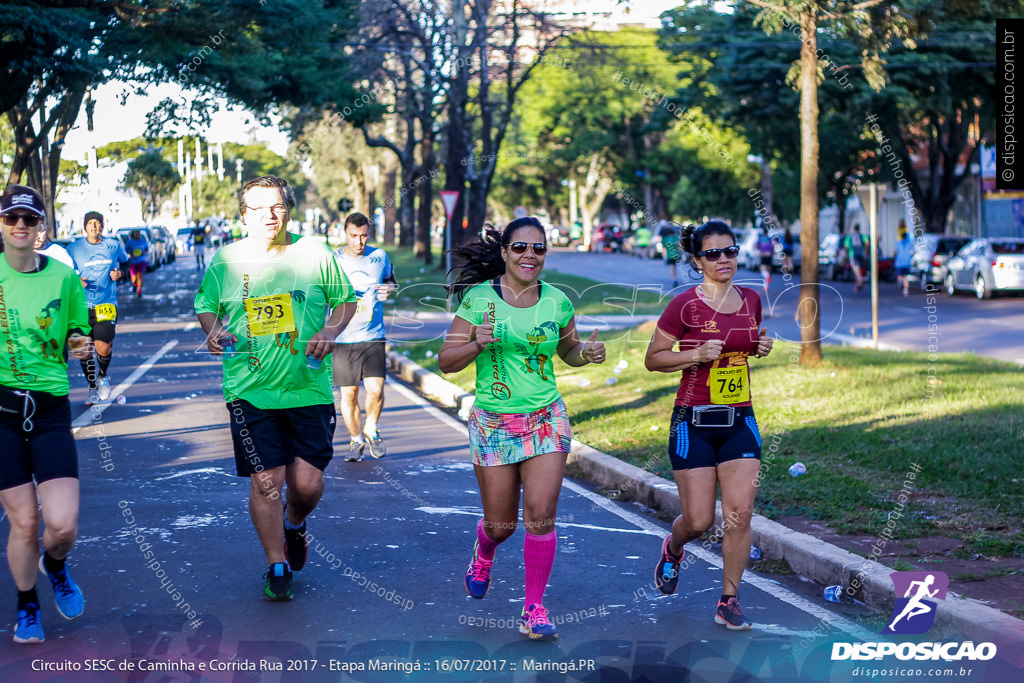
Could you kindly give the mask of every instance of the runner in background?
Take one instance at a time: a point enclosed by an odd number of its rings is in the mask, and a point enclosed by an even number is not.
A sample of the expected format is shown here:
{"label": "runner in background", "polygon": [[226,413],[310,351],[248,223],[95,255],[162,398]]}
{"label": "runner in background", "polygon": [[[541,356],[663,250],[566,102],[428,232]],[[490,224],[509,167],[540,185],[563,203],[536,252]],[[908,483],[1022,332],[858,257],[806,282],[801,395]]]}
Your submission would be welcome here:
{"label": "runner in background", "polygon": [[[269,601],[284,601],[293,599],[293,572],[304,568],[307,556],[306,520],[318,504],[324,491],[323,472],[332,459],[335,424],[331,365],[321,363],[331,353],[335,340],[355,312],[355,294],[331,251],[323,242],[286,231],[295,198],[286,180],[267,175],[245,183],[239,193],[239,210],[249,229],[248,237],[220,248],[211,260],[195,299],[195,308],[212,354],[223,355],[223,388],[228,408],[237,475],[250,478],[249,512],[269,565],[262,596]],[[287,483],[287,504],[281,504]]]}
{"label": "runner in background", "polygon": [[[45,207],[41,194],[26,186],[10,185],[0,199],[0,227],[5,248],[0,260],[0,298],[4,305],[4,324],[0,326],[0,500],[10,528],[5,554],[17,589],[17,618],[12,639],[17,643],[42,643],[45,639],[36,587],[36,572],[45,574],[51,583],[58,612],[66,619],[75,619],[84,612],[84,596],[70,575],[66,559],[76,540],[79,508],[78,456],[72,431],[65,344],[76,358],[86,360],[91,354],[88,311],[81,281],[71,268],[34,250],[40,223],[45,231]],[[45,523],[40,557],[39,544],[39,519]]]}
{"label": "runner in background", "polygon": [[[337,338],[332,357],[335,385],[340,387],[340,410],[350,436],[348,461],[360,461],[366,448],[374,459],[384,457],[387,451],[377,427],[384,402],[384,385],[386,373],[386,330],[383,318],[383,302],[396,285],[393,267],[387,254],[383,249],[367,246],[370,220],[362,213],[353,213],[346,218],[344,226],[345,246],[336,252],[338,263],[350,281],[359,299],[354,317]],[[365,388],[365,423],[363,423],[358,403],[360,382]]]}
{"label": "runner in background", "polygon": [[198,271],[206,268],[205,250],[207,239],[206,229],[197,222],[191,233],[194,253]]}
{"label": "runner in background", "polygon": [[141,298],[142,294],[143,278],[148,265],[149,242],[142,238],[140,230],[132,230],[128,239],[125,244],[125,248],[129,256],[129,271],[132,285],[137,297]]}
{"label": "runner in background", "polygon": [[677,265],[681,260],[680,237],[680,228],[675,224],[664,220],[661,221],[658,229],[658,233],[665,256],[666,264],[668,265],[673,289],[678,287]]}
{"label": "runner in background", "polygon": [[40,224],[34,247],[37,253],[45,255],[66,265],[77,272],[77,267],[73,259],[65,248],[49,239],[49,232],[45,222]]}
{"label": "runner in background", "polygon": [[909,237],[905,222],[901,219],[898,230],[898,240],[895,246],[894,259],[894,267],[898,282],[904,297],[909,297],[909,276],[912,258],[915,248],[914,241]]}
{"label": "runner in background", "polygon": [[67,250],[79,268],[81,280],[84,285],[89,309],[89,321],[95,346],[95,353],[89,360],[81,360],[81,366],[89,386],[89,397],[85,405],[89,406],[110,399],[111,387],[107,374],[112,358],[112,344],[115,337],[118,312],[117,282],[122,276],[122,265],[130,260],[119,239],[103,237],[104,219],[101,213],[91,211],[85,214],[85,236],[74,241]]}
{"label": "runner in background", "polygon": [[457,247],[449,292],[460,304],[438,357],[439,369],[448,374],[476,363],[476,401],[469,420],[470,446],[485,516],[477,523],[475,548],[463,582],[472,598],[482,599],[489,590],[491,570],[498,545],[509,538],[518,527],[520,490],[523,498],[525,585],[525,600],[519,631],[532,639],[557,639],[557,630],[542,602],[557,547],[555,524],[558,500],[571,440],[569,420],[552,372],[554,354],[573,367],[605,361],[605,347],[593,336],[581,343],[576,331],[573,305],[560,290],[540,280],[547,248],[544,226],[535,216],[512,220],[501,233],[489,225],[483,239]]}

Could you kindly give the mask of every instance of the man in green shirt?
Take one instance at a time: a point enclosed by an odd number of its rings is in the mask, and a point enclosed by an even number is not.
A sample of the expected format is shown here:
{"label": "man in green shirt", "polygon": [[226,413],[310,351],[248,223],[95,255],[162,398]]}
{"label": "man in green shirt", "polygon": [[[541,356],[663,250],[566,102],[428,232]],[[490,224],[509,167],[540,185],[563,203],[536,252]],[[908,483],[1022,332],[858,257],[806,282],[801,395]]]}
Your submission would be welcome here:
{"label": "man in green shirt", "polygon": [[[357,296],[326,244],[285,230],[295,198],[286,180],[266,175],[246,183],[240,191],[239,208],[249,235],[220,249],[210,263],[194,302],[211,353],[224,356],[223,387],[228,406],[237,473],[251,480],[250,513],[269,565],[263,597],[275,601],[292,599],[292,571],[302,569],[307,558],[306,521],[323,494],[323,472],[333,455],[334,415],[331,363],[320,364],[332,352],[334,341],[354,314]],[[280,503],[285,480],[288,484],[286,507]]]}

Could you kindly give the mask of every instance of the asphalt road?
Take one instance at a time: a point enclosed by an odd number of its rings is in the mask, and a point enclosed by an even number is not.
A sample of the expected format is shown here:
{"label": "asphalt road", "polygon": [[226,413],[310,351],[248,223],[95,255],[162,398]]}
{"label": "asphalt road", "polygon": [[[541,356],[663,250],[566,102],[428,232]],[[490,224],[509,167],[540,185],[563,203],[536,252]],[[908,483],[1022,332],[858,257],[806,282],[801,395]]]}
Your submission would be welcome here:
{"label": "asphalt road", "polygon": [[[741,597],[755,630],[735,634],[713,623],[713,609],[720,590],[720,559],[715,545],[695,543],[686,548],[698,560],[684,573],[677,596],[658,596],[650,583],[665,524],[638,507],[609,500],[583,483],[566,479],[558,512],[559,549],[545,602],[562,633],[557,643],[527,642],[513,627],[523,599],[522,530],[498,550],[491,593],[480,602],[466,596],[462,583],[480,507],[463,425],[400,385],[389,382],[381,428],[391,453],[382,460],[348,464],[339,457],[327,468],[324,500],[310,519],[311,561],[297,576],[295,601],[269,604],[260,598],[266,566],[246,510],[248,482],[235,476],[218,362],[207,354],[189,306],[199,277],[186,260],[151,275],[144,299],[124,301],[112,369],[116,401],[100,409],[84,409],[85,384],[76,368],[71,374],[83,487],[79,539],[71,558],[73,574],[87,595],[85,615],[67,623],[56,614],[45,579],[39,583],[46,643],[22,647],[0,637],[0,680],[9,681],[506,681],[815,681],[853,681],[860,662],[830,662],[831,643],[876,640],[885,615],[871,615],[856,605],[832,605],[822,600],[820,587],[792,577],[746,575]],[[973,673],[933,680],[1008,681],[1018,674],[1000,658],[969,664]],[[13,618],[13,584],[7,572],[0,573]],[[913,663],[918,668],[959,671],[960,664]],[[342,426],[334,438],[339,451],[348,439]]]}
{"label": "asphalt road", "polygon": [[[951,298],[941,290],[928,294],[921,292],[917,282],[911,282],[910,297],[904,298],[896,283],[879,282],[879,342],[908,350],[946,352],[968,352],[1024,364],[1024,296],[1018,294],[981,301],[964,293]],[[661,261],[642,261],[629,255],[581,253],[565,249],[553,249],[546,258],[545,268],[596,279],[595,272],[612,274],[606,281],[663,293],[667,301],[673,295],[668,267]],[[822,313],[821,338],[824,343],[849,343],[871,339],[871,300],[869,287],[854,294],[853,283],[822,281],[820,303]],[[800,328],[796,318],[800,279],[797,274],[787,280],[782,273],[774,273],[767,298],[762,294],[764,309],[771,317],[765,322],[771,334],[797,342],[800,338]],[[761,273],[741,268],[735,279],[735,283],[762,290]],[[688,268],[679,268],[680,287],[688,287],[697,282]],[[616,301],[614,306],[625,307],[624,302]]]}

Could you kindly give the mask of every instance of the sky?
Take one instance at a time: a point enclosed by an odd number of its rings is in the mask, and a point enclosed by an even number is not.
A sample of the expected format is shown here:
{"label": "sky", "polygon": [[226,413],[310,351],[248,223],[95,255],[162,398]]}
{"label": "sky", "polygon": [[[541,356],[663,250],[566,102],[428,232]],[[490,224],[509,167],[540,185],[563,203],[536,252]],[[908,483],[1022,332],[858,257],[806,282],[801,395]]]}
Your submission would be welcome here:
{"label": "sky", "polygon": [[[100,147],[110,142],[131,139],[144,133],[147,114],[165,97],[180,98],[183,92],[178,85],[169,83],[150,88],[145,96],[131,94],[123,106],[119,96],[126,85],[118,80],[100,86],[92,93],[95,102],[94,131],[91,136],[87,130],[87,120],[83,109],[74,128],[67,135],[63,157],[84,163],[88,149],[93,145]],[[264,142],[276,153],[285,156],[287,152],[288,136],[275,128],[258,126],[253,115],[244,111],[229,111],[225,109],[214,115],[210,128],[198,132],[209,141],[247,143],[252,138]]]}

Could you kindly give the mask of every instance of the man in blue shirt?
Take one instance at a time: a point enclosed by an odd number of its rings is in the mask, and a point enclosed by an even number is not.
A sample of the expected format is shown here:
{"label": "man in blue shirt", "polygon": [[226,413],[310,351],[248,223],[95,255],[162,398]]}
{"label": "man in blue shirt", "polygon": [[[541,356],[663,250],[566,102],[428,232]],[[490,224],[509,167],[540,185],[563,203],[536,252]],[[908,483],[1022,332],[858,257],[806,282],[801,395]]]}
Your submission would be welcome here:
{"label": "man in blue shirt", "polygon": [[111,361],[117,316],[117,282],[121,277],[121,266],[130,260],[120,241],[115,238],[103,237],[104,221],[102,214],[92,211],[85,213],[85,237],[77,239],[67,249],[77,265],[86,294],[96,353],[92,359],[80,361],[89,386],[89,397],[86,406],[110,399],[111,388],[107,373]]}
{"label": "man in blue shirt", "polygon": [[[341,392],[341,413],[350,434],[348,461],[361,461],[364,449],[368,447],[372,457],[381,458],[387,453],[377,427],[383,406],[383,394],[386,365],[385,344],[386,332],[383,320],[383,302],[396,285],[392,264],[384,250],[367,246],[369,219],[361,213],[353,213],[345,219],[346,245],[335,253],[339,263],[359,297],[356,312],[346,328],[337,338],[333,356],[333,377]],[[366,389],[365,407],[366,419],[362,426],[358,398],[360,381]]]}
{"label": "man in blue shirt", "polygon": [[909,285],[908,278],[910,271],[911,263],[915,248],[914,242],[909,236],[904,220],[901,219],[898,230],[899,241],[896,244],[894,255],[894,266],[896,275],[904,297],[909,297]]}

